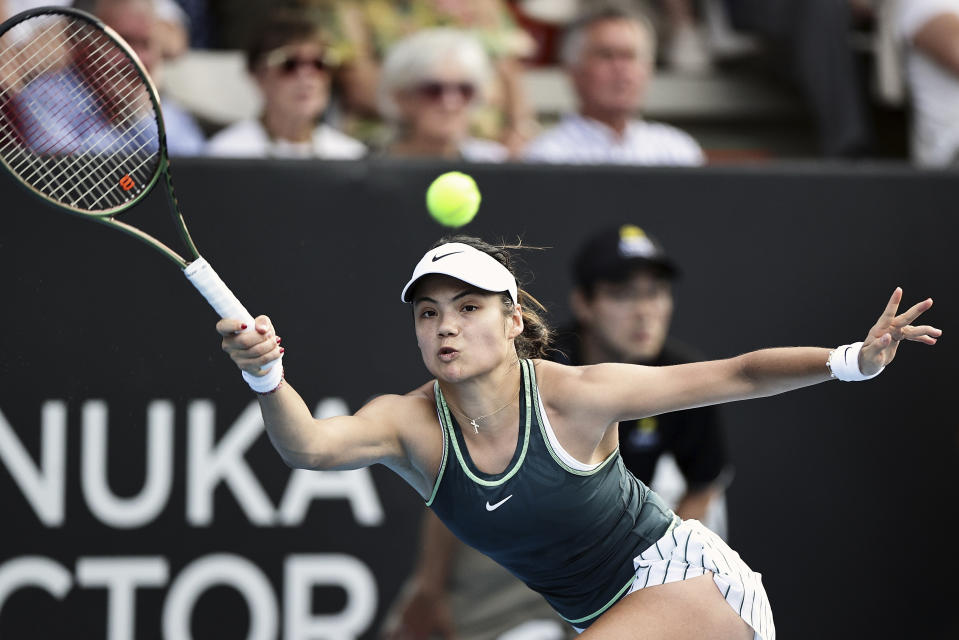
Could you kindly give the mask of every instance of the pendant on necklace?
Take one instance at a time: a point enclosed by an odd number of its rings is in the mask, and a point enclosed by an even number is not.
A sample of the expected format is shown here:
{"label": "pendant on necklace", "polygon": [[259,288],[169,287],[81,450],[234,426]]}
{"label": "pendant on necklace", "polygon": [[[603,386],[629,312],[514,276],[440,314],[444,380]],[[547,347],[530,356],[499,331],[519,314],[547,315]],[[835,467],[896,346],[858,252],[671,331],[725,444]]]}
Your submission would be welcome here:
{"label": "pendant on necklace", "polygon": [[478,425],[475,419],[470,419],[470,424],[474,427],[474,431],[477,435],[478,433]]}

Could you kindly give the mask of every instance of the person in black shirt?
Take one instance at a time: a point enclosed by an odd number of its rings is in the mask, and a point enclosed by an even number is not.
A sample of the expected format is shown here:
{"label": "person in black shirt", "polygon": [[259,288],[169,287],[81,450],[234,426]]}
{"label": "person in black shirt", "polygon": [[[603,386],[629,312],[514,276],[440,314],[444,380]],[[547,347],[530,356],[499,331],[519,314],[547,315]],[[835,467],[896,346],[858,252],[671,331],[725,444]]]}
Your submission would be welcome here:
{"label": "person in black shirt", "polygon": [[[571,365],[617,362],[661,366],[705,360],[699,352],[668,335],[674,306],[672,286],[681,271],[659,242],[634,224],[604,229],[584,241],[572,264],[574,288],[569,302],[576,322],[556,333],[554,361]],[[724,494],[732,475],[723,433],[720,408],[714,405],[619,423],[620,450],[627,469],[668,501],[680,517],[698,519],[726,539],[728,530]]]}

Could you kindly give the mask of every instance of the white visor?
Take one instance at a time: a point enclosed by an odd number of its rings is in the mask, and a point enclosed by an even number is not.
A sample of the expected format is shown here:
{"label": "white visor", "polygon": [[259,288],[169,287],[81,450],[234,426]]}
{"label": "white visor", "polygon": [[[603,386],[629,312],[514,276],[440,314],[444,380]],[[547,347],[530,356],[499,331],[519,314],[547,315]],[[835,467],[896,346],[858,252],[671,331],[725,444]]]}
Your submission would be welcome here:
{"label": "white visor", "polygon": [[413,302],[408,296],[417,281],[426,275],[435,274],[447,275],[486,291],[497,293],[508,292],[515,305],[517,301],[517,285],[514,276],[501,264],[491,256],[466,244],[458,243],[447,243],[428,251],[416,266],[410,279],[402,291],[401,298],[402,302]]}

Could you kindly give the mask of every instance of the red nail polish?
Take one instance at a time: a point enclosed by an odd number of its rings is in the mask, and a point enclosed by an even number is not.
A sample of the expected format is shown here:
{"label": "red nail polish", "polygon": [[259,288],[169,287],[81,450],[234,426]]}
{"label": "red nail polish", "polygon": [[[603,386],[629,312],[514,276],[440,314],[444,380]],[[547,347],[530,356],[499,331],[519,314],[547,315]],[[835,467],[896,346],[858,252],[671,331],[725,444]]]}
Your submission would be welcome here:
{"label": "red nail polish", "polygon": [[276,339],[276,344],[280,344],[282,340],[282,338],[278,337]]}
{"label": "red nail polish", "polygon": [[285,349],[283,348],[281,348],[280,351],[281,354],[285,353]]}
{"label": "red nail polish", "polygon": [[241,330],[243,330],[247,329],[247,325],[244,323],[245,324],[241,324]]}

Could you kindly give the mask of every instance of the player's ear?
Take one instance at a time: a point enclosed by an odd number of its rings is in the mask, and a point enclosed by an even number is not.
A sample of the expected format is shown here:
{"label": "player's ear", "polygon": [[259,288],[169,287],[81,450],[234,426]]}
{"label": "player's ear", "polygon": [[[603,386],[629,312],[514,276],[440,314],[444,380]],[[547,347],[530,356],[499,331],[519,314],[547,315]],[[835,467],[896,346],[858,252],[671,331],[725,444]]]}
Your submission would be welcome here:
{"label": "player's ear", "polygon": [[510,339],[514,339],[521,335],[525,327],[525,326],[522,314],[522,306],[516,303],[512,308],[512,313],[507,319],[507,337]]}

